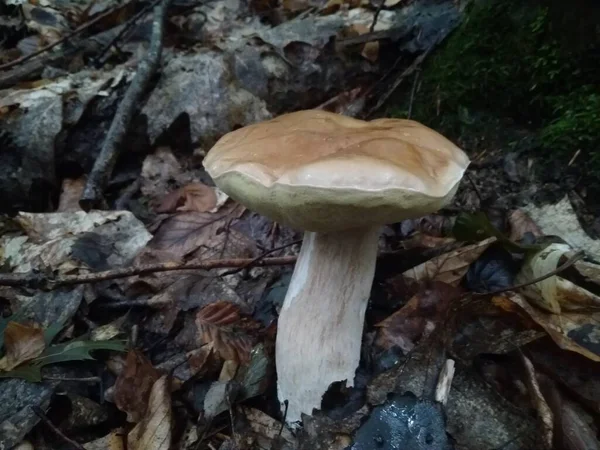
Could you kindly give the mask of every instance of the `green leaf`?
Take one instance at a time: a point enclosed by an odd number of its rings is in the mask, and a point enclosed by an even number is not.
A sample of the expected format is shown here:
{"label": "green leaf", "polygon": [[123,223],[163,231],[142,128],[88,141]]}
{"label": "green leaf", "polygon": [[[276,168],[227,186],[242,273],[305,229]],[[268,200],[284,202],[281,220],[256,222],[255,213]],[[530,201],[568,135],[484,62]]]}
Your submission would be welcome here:
{"label": "green leaf", "polygon": [[101,341],[76,340],[67,343],[51,346],[46,349],[40,356],[24,364],[13,370],[6,372],[0,372],[0,379],[5,378],[21,378],[31,382],[38,382],[42,381],[41,370],[46,365],[64,362],[88,360],[94,360],[90,352],[96,350],[126,351],[126,341],[115,340]]}
{"label": "green leaf", "polygon": [[459,214],[453,227],[452,233],[457,240],[468,242],[474,241],[478,242],[491,237],[496,237],[499,242],[509,251],[517,253],[526,253],[538,251],[546,246],[544,245],[529,245],[519,244],[510,240],[492,225],[485,213],[481,212],[477,212],[472,214],[464,213]]}
{"label": "green leaf", "polygon": [[46,345],[46,346],[50,346],[51,343],[59,332],[64,328],[65,324],[64,320],[63,322],[56,323],[51,325],[46,329],[44,331],[44,338]]}
{"label": "green leaf", "polygon": [[0,379],[5,378],[20,378],[30,382],[42,382],[41,371],[41,366],[32,366],[29,362],[17,368],[7,372],[0,372]]}
{"label": "green leaf", "polygon": [[94,360],[90,352],[96,350],[101,350],[126,351],[126,342],[121,340],[101,341],[87,341],[81,340],[79,341],[72,341],[67,343],[50,346],[38,357],[34,359],[31,363],[40,367],[45,365],[63,362],[87,360]]}

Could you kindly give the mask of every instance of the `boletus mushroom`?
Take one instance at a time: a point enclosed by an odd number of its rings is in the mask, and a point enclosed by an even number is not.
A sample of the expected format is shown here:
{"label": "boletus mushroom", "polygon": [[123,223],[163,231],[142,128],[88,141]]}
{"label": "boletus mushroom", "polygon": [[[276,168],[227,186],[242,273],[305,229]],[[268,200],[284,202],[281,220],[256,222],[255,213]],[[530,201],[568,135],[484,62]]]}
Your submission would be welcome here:
{"label": "boletus mushroom", "polygon": [[383,225],[436,212],[450,202],[469,163],[468,155],[442,135],[415,121],[395,119],[360,120],[320,110],[303,110],[238,129],[223,136],[205,156],[204,165],[218,187],[241,204],[279,223],[304,231],[304,239],[279,318],[276,342],[276,360],[279,401],[288,401],[287,419],[289,423],[301,420],[301,414],[313,415],[313,408],[320,408],[323,395],[333,382],[346,381],[346,386],[352,386],[359,361],[365,313],[374,276],[380,229]]}

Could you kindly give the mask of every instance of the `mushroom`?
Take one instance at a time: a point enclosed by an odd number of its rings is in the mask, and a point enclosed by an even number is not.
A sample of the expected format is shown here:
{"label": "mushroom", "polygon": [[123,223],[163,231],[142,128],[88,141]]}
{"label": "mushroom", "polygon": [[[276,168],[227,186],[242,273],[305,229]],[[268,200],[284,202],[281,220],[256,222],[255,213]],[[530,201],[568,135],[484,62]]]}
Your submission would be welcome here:
{"label": "mushroom", "polygon": [[203,165],[218,187],[236,201],[273,220],[304,232],[303,243],[279,317],[276,344],[276,360],[279,402],[287,401],[287,423],[300,422],[302,413],[312,415],[314,408],[320,409],[323,395],[333,382],[346,381],[346,386],[352,386],[359,361],[365,313],[374,276],[380,230],[383,225],[435,212],[450,202],[469,163],[467,155],[442,135],[415,121],[396,119],[360,120],[319,110],[303,110],[238,129],[223,136],[206,155]]}

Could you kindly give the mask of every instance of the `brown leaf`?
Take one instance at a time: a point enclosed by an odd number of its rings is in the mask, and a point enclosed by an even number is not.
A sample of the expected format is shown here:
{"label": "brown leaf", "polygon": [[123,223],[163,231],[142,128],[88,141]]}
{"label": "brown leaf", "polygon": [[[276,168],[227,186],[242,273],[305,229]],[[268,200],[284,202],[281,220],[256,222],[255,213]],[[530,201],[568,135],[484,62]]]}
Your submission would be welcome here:
{"label": "brown leaf", "polygon": [[384,349],[388,349],[394,346],[398,346],[405,352],[410,352],[420,340],[429,336],[443,318],[451,302],[460,296],[461,289],[442,282],[433,282],[414,296],[400,309],[376,325],[378,332],[376,343]]}
{"label": "brown leaf", "polygon": [[523,238],[526,233],[532,233],[534,237],[539,237],[543,235],[542,231],[526,212],[520,209],[510,212],[508,219],[510,230],[510,234],[509,239],[514,242],[518,241]]}
{"label": "brown leaf", "polygon": [[169,450],[171,445],[172,437],[172,425],[171,395],[169,378],[165,375],[158,379],[151,387],[146,413],[143,419],[128,435],[128,444],[127,448],[130,450]]}
{"label": "brown leaf", "polygon": [[[556,343],[561,348],[578,353],[594,361],[600,362],[600,311],[581,313],[566,311],[562,311],[559,315],[531,305],[524,296],[513,292],[508,292],[503,296],[519,306],[528,313],[530,317],[544,329]],[[499,303],[495,296],[493,302]]]}
{"label": "brown leaf", "polygon": [[62,189],[57,210],[57,212],[77,211],[81,210],[79,205],[79,201],[84,189],[86,181],[83,177],[76,179],[64,179],[62,183]]}
{"label": "brown leaf", "polygon": [[159,213],[163,213],[179,211],[184,212],[184,211],[207,212],[213,210],[217,204],[217,197],[214,189],[200,182],[196,182],[188,184],[166,195],[156,210]]}
{"label": "brown leaf", "polygon": [[120,432],[114,431],[109,434],[101,438],[87,443],[82,446],[87,450],[125,450],[123,439],[123,437]]}
{"label": "brown leaf", "polygon": [[248,362],[252,345],[252,339],[240,328],[244,327],[238,306],[231,303],[221,301],[208,305],[200,310],[196,316],[196,323],[203,343],[210,344],[217,354],[225,360],[232,360],[243,363]]}
{"label": "brown leaf", "polygon": [[474,244],[465,246],[450,252],[441,255],[408,270],[402,274],[405,279],[410,282],[421,282],[431,280],[441,281],[448,284],[457,285],[469,269],[470,264],[479,258],[481,255],[496,239],[494,236]]}
{"label": "brown leaf", "polygon": [[45,350],[44,331],[39,327],[20,324],[12,321],[8,323],[4,332],[4,340],[6,353],[5,357],[0,360],[0,370],[10,371],[21,364],[37,357]]}
{"label": "brown leaf", "polygon": [[114,400],[117,407],[121,410],[127,413],[127,421],[136,423],[140,421],[146,411],[148,404],[148,400],[152,387],[159,378],[160,374],[152,365],[150,361],[141,353],[135,350],[131,350],[127,356],[124,369],[119,375],[115,383],[114,396]]}
{"label": "brown leaf", "polygon": [[163,221],[149,244],[152,248],[163,251],[168,251],[179,256],[186,256],[194,252],[200,252],[204,258],[217,257],[224,252],[230,244],[231,231],[229,227],[230,222],[240,217],[244,210],[242,206],[234,202],[227,202],[217,213],[186,212],[177,214]]}
{"label": "brown leaf", "polygon": [[521,352],[520,355],[525,371],[525,378],[531,399],[538,413],[538,419],[541,431],[542,439],[541,443],[544,448],[549,449],[553,448],[554,426],[554,415],[545,398],[540,388],[533,363]]}

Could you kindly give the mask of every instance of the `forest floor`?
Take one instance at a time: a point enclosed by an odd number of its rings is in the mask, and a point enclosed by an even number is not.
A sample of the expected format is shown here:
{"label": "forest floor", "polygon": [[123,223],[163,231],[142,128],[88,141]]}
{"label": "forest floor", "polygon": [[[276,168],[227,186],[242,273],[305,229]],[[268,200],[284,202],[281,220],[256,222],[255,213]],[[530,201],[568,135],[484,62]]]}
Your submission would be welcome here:
{"label": "forest floor", "polygon": [[[472,109],[447,95],[438,103],[441,80],[427,74],[441,65],[440,55],[466,20],[465,6],[455,1],[284,0],[276,1],[63,0],[42,2],[18,1],[0,7],[0,160],[5,170],[0,176],[0,449],[184,449],[464,449],[600,449],[600,331],[600,184],[585,167],[590,148],[560,140],[561,157],[541,151],[539,127]],[[365,324],[361,362],[352,388],[334,384],[313,416],[305,416],[302,428],[287,426],[277,398],[274,348],[279,314],[303,235],[245,208],[215,187],[201,162],[212,146],[226,132],[294,110],[318,108],[367,120],[381,116],[410,117],[439,130],[467,152],[472,161],[452,205],[435,214],[382,227],[375,278]]]}

